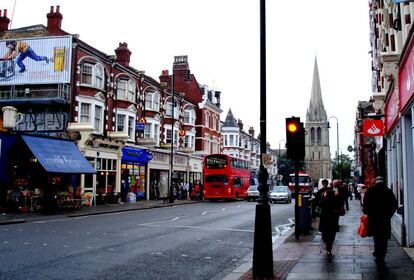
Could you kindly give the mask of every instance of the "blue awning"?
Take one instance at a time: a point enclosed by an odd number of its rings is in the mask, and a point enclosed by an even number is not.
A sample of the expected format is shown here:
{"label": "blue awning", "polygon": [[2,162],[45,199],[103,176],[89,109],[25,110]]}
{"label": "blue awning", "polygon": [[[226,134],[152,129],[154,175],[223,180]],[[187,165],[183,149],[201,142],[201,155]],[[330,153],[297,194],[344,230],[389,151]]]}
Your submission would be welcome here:
{"label": "blue awning", "polygon": [[22,138],[39,162],[47,172],[54,173],[78,174],[93,173],[97,172],[80,152],[76,145],[72,141],[46,138],[24,135],[22,135]]}
{"label": "blue awning", "polygon": [[152,158],[152,154],[149,150],[132,147],[124,147],[122,151],[123,151],[122,161],[127,162],[145,164],[149,162]]}

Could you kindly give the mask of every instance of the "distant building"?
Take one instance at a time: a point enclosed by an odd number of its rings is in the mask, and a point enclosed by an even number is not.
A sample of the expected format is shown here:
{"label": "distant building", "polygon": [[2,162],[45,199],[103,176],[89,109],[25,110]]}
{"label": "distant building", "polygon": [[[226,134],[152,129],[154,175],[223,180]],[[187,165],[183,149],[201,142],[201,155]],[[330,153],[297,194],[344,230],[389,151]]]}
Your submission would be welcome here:
{"label": "distant building", "polygon": [[306,116],[305,129],[307,133],[305,137],[305,162],[306,172],[311,175],[314,182],[318,182],[318,178],[331,178],[332,171],[331,173],[330,157],[329,134],[327,116],[323,103],[318,68],[316,57],[315,59],[313,77],[311,96],[310,102]]}

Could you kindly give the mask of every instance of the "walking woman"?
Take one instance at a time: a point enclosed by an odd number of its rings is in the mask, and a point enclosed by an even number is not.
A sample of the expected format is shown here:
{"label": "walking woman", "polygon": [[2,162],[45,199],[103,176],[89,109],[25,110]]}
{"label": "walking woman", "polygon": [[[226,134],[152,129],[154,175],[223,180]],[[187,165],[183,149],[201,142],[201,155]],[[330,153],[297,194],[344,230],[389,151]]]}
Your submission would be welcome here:
{"label": "walking woman", "polygon": [[332,248],[336,235],[339,230],[339,210],[343,201],[339,195],[337,187],[341,184],[340,180],[334,180],[333,187],[328,185],[328,181],[323,179],[322,183],[323,187],[320,191],[320,195],[319,204],[322,210],[320,216],[319,230],[322,234],[322,240],[325,242],[328,259],[332,259]]}

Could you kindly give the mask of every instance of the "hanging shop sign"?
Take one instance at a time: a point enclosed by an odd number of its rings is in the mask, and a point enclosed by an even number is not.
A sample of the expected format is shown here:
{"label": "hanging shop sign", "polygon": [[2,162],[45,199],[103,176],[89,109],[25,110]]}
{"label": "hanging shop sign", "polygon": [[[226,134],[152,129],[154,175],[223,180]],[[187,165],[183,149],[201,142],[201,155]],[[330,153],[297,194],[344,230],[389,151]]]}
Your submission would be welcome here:
{"label": "hanging shop sign", "polygon": [[367,137],[374,136],[383,136],[384,134],[384,125],[382,120],[377,120],[365,119],[363,123],[363,126],[364,136],[369,136]]}

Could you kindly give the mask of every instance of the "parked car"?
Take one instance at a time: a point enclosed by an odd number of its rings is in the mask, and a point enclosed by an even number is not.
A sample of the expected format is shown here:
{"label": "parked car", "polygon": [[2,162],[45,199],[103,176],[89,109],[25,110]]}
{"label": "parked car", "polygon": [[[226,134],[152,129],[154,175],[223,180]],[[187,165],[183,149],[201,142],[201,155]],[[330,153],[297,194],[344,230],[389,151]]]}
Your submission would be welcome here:
{"label": "parked car", "polygon": [[259,198],[260,194],[258,190],[258,185],[252,185],[248,188],[246,196],[246,200],[250,201],[253,200],[253,201]]}
{"label": "parked car", "polygon": [[280,202],[291,203],[291,192],[287,186],[271,186],[269,193],[269,200],[271,203]]}

